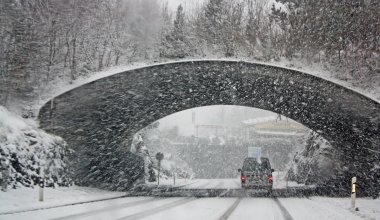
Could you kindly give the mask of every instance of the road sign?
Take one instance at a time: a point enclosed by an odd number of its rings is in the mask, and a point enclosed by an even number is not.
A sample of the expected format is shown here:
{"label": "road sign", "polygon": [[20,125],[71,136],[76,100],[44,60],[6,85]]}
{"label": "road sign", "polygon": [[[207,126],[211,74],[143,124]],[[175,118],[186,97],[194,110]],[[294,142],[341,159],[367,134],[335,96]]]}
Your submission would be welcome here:
{"label": "road sign", "polygon": [[260,158],[262,155],[262,151],[261,147],[248,147],[248,157]]}
{"label": "road sign", "polygon": [[159,186],[160,175],[161,161],[162,160],[164,159],[164,154],[160,152],[159,151],[156,155],[156,159],[158,160],[158,184]]}
{"label": "road sign", "polygon": [[160,152],[159,151],[156,155],[156,159],[160,162],[162,159],[163,161],[164,155],[164,154]]}

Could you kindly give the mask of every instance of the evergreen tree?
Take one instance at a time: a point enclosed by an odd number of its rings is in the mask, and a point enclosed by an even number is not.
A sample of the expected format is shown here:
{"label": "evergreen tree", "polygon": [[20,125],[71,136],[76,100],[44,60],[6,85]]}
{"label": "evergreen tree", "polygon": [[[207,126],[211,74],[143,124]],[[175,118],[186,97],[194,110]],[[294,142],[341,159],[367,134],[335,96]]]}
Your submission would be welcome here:
{"label": "evergreen tree", "polygon": [[251,0],[249,0],[248,3],[248,18],[246,26],[245,35],[249,48],[248,50],[248,54],[249,56],[253,55],[255,49],[256,49],[258,30],[257,18],[255,16],[253,1]]}
{"label": "evergreen tree", "polygon": [[185,17],[184,10],[182,6],[183,5],[179,5],[177,9],[176,16],[174,23],[173,36],[176,41],[184,41],[185,39]]}
{"label": "evergreen tree", "polygon": [[167,35],[166,36],[163,42],[164,49],[163,50],[161,54],[161,56],[169,58],[183,58],[191,54],[191,49],[189,45],[189,41],[185,34],[186,30],[185,15],[182,5],[179,5],[177,9],[176,16],[173,25],[172,31]]}
{"label": "evergreen tree", "polygon": [[163,58],[167,57],[168,51],[169,50],[171,45],[170,44],[169,40],[171,39],[167,36],[169,36],[172,30],[171,23],[171,19],[172,21],[171,15],[169,11],[168,5],[166,2],[164,6],[163,4],[163,8],[161,14],[162,18],[162,22],[160,34],[160,41],[159,56]]}
{"label": "evergreen tree", "polygon": [[222,23],[221,36],[220,38],[222,45],[224,56],[229,57],[235,56],[241,48],[239,46],[243,44],[244,40],[243,39],[244,34],[243,33],[243,16],[244,8],[242,3],[232,1],[228,3],[225,3],[225,7],[223,8],[223,12],[224,18],[223,16]]}
{"label": "evergreen tree", "polygon": [[212,47],[216,47],[218,43],[221,39],[221,32],[223,24],[223,10],[224,0],[210,0],[205,7],[204,12],[204,13],[201,17],[200,24],[201,26],[200,31],[201,29],[200,37],[204,39],[207,43],[208,45]]}

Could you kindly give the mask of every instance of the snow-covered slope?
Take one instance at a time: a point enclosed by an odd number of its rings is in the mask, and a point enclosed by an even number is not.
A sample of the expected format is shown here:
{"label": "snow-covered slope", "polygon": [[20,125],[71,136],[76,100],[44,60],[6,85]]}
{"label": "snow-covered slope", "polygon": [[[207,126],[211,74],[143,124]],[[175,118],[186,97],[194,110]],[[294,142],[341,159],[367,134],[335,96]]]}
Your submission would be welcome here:
{"label": "snow-covered slope", "polygon": [[46,183],[51,185],[55,183],[62,185],[68,185],[70,181],[68,177],[68,167],[66,161],[66,155],[67,153],[66,144],[62,138],[48,134],[42,130],[37,128],[37,125],[32,121],[25,120],[11,113],[5,108],[0,105],[0,158],[2,162],[0,166],[2,173],[2,179],[7,178],[8,186],[15,188],[21,186],[25,186],[29,187],[37,183],[39,178],[45,176]]}

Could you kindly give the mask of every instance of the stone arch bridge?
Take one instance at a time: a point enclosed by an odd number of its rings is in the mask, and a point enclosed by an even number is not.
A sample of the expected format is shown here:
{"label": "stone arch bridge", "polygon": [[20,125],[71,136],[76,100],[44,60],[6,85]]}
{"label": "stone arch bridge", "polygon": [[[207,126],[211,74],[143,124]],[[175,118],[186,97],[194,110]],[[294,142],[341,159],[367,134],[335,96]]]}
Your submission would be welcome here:
{"label": "stone arch bridge", "polygon": [[[180,62],[150,66],[120,73],[88,83],[58,96],[45,104],[39,111],[40,126],[47,131],[64,138],[76,151],[74,159],[81,165],[76,175],[87,185],[106,187],[113,185],[120,187],[129,185],[141,176],[141,159],[127,151],[135,133],[157,120],[176,112],[196,107],[215,105],[237,105],[264,109],[283,115],[296,121],[317,132],[343,153],[339,156],[346,164],[352,174],[367,172],[371,168],[371,164],[379,160],[380,142],[380,104],[363,95],[339,85],[311,75],[293,70],[253,63],[229,61],[196,61],[192,62]],[[131,167],[127,171],[124,167]],[[126,179],[125,183],[119,180]]]}

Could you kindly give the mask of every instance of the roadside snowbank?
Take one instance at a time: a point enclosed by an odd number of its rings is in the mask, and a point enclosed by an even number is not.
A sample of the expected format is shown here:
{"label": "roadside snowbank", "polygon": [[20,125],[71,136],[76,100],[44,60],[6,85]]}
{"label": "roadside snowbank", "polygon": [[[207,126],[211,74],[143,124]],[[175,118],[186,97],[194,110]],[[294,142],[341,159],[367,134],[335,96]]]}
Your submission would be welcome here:
{"label": "roadside snowbank", "polygon": [[375,200],[364,198],[358,198],[356,202],[359,211],[352,211],[350,208],[351,202],[349,197],[343,198],[315,197],[309,197],[308,199],[302,198],[279,198],[279,200],[285,209],[289,212],[290,216],[294,219],[303,219],[314,220],[327,219],[344,220],[348,219],[352,220],[357,219],[372,219],[370,220],[380,219],[379,211],[380,203],[379,199]]}
{"label": "roadside snowbank", "polygon": [[25,120],[11,113],[0,105],[0,158],[2,162],[0,166],[2,173],[1,178],[6,179],[10,187],[15,188],[23,186],[30,187],[37,183],[40,178],[44,176],[47,183],[52,184],[68,185],[70,180],[67,175],[68,169],[66,158],[67,151],[66,144],[62,138],[48,134],[42,130],[37,128],[36,122]]}
{"label": "roadside snowbank", "polygon": [[359,208],[359,211],[354,211],[350,209],[351,207],[351,199],[349,198],[338,198],[318,197],[311,197],[311,200],[319,204],[330,207],[338,211],[343,211],[345,210],[352,213],[354,215],[363,219],[380,219],[380,199],[362,198],[357,198],[356,202],[356,206]]}
{"label": "roadside snowbank", "polygon": [[53,189],[54,188],[45,188],[44,193],[44,202],[38,202],[38,188],[23,188],[6,192],[0,192],[0,214],[3,213],[16,212],[36,209],[53,207],[72,204],[75,203],[83,203],[96,200],[100,200],[120,197],[125,195],[125,193],[119,192],[114,192],[97,189],[93,188],[73,186],[74,187],[61,187]]}

